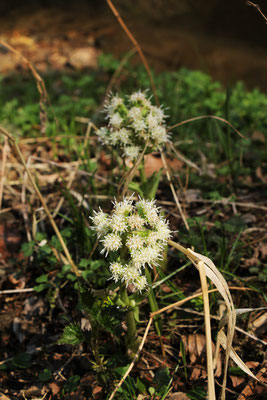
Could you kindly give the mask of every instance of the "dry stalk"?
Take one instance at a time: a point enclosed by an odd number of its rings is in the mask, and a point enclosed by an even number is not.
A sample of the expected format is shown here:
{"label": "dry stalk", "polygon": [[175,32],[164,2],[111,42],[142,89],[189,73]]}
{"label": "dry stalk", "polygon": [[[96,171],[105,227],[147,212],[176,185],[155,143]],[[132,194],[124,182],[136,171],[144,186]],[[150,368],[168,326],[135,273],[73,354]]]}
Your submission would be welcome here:
{"label": "dry stalk", "polygon": [[204,116],[199,116],[188,119],[180,122],[168,128],[167,130],[170,131],[175,128],[183,125],[197,120],[206,119],[213,119],[218,120],[226,124],[232,128],[240,137],[244,138],[244,134],[243,136],[240,131],[235,128],[230,122],[223,118],[217,116],[211,115],[202,115]]}
{"label": "dry stalk", "polygon": [[111,91],[123,68],[129,59],[136,53],[137,49],[135,48],[133,48],[123,57],[114,73],[111,78],[107,87],[105,94],[104,99],[102,102],[101,108],[103,108],[103,106],[105,103],[108,96]]}
{"label": "dry stalk", "polygon": [[46,105],[48,102],[48,95],[46,89],[45,84],[43,80],[30,61],[19,52],[11,46],[3,41],[1,40],[0,39],[0,44],[7,48],[9,50],[17,56],[22,59],[22,60],[27,66],[30,70],[36,82],[38,93],[39,91],[40,97],[39,105],[40,107],[40,112],[39,114],[40,118],[41,134],[45,134],[46,128],[47,118],[47,114]]}
{"label": "dry stalk", "polygon": [[216,400],[215,389],[214,375],[213,366],[212,343],[211,332],[210,315],[209,302],[208,289],[205,270],[203,261],[198,262],[198,267],[203,295],[204,311],[205,328],[206,344],[207,365],[208,383],[208,400]]}
{"label": "dry stalk", "polygon": [[67,247],[57,226],[48,208],[45,200],[38,188],[30,171],[27,166],[23,156],[17,143],[13,135],[0,125],[0,130],[11,142],[14,146],[19,157],[27,173],[31,183],[41,203],[51,224],[62,247],[68,261],[71,266],[73,272],[76,276],[80,276],[80,273],[71,256]]}
{"label": "dry stalk", "polygon": [[2,206],[3,193],[5,177],[5,172],[7,160],[7,155],[9,150],[8,139],[6,136],[4,139],[4,143],[2,153],[2,162],[0,174],[0,210]]}
{"label": "dry stalk", "polygon": [[257,9],[257,10],[261,15],[264,19],[267,24],[267,18],[263,12],[261,10],[260,6],[257,4],[250,1],[245,2],[248,4],[246,5],[252,6]]}
{"label": "dry stalk", "polygon": [[166,160],[164,154],[162,150],[160,150],[161,157],[164,167],[164,168],[167,178],[170,187],[176,204],[181,216],[187,230],[189,230],[189,226],[187,222],[186,218],[183,212],[177,195],[171,180],[170,172],[169,171]]}
{"label": "dry stalk", "polygon": [[[135,173],[143,158],[148,144],[148,141],[147,141],[144,148],[142,152],[139,156],[136,162],[133,166],[132,169],[127,172],[124,185],[122,192],[122,198],[126,195],[128,188],[129,185]],[[119,193],[121,186],[121,184],[118,188],[118,193]]]}
{"label": "dry stalk", "polygon": [[152,74],[149,66],[145,56],[139,44],[124,22],[119,13],[113,4],[111,0],[106,0],[110,8],[128,37],[135,47],[141,59],[149,77],[152,89],[155,99],[157,106],[160,106],[159,100],[156,92],[156,88]]}

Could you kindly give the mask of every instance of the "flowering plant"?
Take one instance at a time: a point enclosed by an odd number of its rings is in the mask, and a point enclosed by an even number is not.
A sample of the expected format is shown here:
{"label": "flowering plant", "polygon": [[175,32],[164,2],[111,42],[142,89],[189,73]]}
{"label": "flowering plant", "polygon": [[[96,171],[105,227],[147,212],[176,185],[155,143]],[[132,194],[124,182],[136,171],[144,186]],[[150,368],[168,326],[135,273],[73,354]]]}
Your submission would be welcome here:
{"label": "flowering plant", "polygon": [[114,208],[111,216],[101,210],[97,212],[91,218],[93,222],[93,227],[97,233],[103,245],[102,253],[118,252],[117,261],[110,263],[110,271],[115,282],[121,281],[127,286],[131,283],[135,289],[141,291],[145,289],[147,285],[147,279],[141,272],[146,266],[157,265],[159,261],[162,257],[161,253],[168,240],[172,236],[168,224],[159,213],[159,209],[155,205],[155,200],[147,200],[139,199],[134,206],[132,199],[125,199],[120,202],[114,202]]}
{"label": "flowering plant", "polygon": [[168,136],[165,121],[166,117],[162,108],[152,105],[145,93],[138,91],[123,99],[117,95],[110,97],[109,101],[106,103],[105,110],[107,114],[108,126],[100,128],[97,133],[102,143],[117,146],[123,150],[123,155],[131,160],[135,160],[139,155],[146,145],[147,147],[147,152],[151,152],[164,144],[168,141]]}

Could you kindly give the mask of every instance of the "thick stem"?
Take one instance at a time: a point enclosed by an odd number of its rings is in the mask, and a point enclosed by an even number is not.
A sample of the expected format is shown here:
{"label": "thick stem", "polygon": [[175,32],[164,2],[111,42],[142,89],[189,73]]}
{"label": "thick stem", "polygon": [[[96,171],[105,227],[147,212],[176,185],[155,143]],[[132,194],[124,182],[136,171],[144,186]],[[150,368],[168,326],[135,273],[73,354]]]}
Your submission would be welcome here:
{"label": "thick stem", "polygon": [[[133,352],[135,354],[138,349],[139,345],[139,342],[137,334],[136,323],[134,316],[134,311],[130,309],[126,314],[125,320],[126,320],[127,331],[126,338],[126,344],[127,348]],[[121,299],[126,306],[130,308],[130,303],[128,295],[126,286],[122,285],[120,292]]]}
{"label": "thick stem", "polygon": [[[159,310],[158,304],[151,285],[152,281],[150,272],[146,266],[145,270],[145,274],[149,285],[151,286],[148,293],[148,300],[151,311],[153,313]],[[158,315],[154,317],[154,324],[156,332],[159,337],[162,353],[163,357],[165,357],[165,351],[162,340],[161,336],[162,328],[162,323],[160,315]]]}

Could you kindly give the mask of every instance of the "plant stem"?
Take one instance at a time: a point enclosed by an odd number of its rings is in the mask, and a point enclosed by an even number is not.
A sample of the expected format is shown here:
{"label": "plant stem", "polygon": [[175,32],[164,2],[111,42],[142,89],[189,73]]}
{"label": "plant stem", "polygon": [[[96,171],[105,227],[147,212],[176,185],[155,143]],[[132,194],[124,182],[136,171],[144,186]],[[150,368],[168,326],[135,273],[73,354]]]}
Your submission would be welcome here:
{"label": "plant stem", "polygon": [[[131,308],[126,314],[126,319],[125,317],[127,329],[126,340],[126,344],[127,348],[133,352],[135,354],[138,349],[139,345],[139,342],[137,334],[136,323],[134,315],[134,312]],[[122,285],[120,289],[120,295],[121,299],[126,306],[130,308],[130,303],[128,295],[126,286]]]}
{"label": "plant stem", "polygon": [[[148,283],[150,287],[148,294],[148,300],[151,311],[153,313],[159,310],[158,304],[152,288],[152,281],[150,272],[146,266],[145,271],[145,273]],[[159,339],[161,347],[163,357],[165,357],[165,351],[162,340],[161,335],[162,328],[160,315],[158,315],[154,317],[154,324],[156,332],[159,337]]]}

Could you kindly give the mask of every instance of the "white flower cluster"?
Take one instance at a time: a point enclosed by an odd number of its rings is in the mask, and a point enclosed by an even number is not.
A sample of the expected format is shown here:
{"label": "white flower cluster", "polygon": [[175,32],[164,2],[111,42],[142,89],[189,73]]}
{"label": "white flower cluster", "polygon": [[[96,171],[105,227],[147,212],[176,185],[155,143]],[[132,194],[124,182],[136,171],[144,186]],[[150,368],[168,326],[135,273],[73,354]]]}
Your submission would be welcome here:
{"label": "white flower cluster", "polygon": [[164,111],[159,107],[152,105],[145,93],[139,91],[130,95],[125,100],[117,95],[111,97],[105,107],[108,121],[108,127],[102,127],[96,132],[102,143],[117,146],[123,150],[123,155],[131,160],[133,160],[137,158],[146,144],[148,152],[156,149],[168,141],[168,136],[166,128]]}
{"label": "white flower cluster", "polygon": [[162,251],[167,241],[171,236],[171,231],[166,220],[160,215],[159,210],[155,205],[155,201],[139,199],[134,205],[131,199],[126,199],[121,202],[114,202],[114,208],[110,216],[101,210],[94,212],[94,216],[91,218],[93,222],[93,228],[97,233],[103,245],[103,251],[106,255],[110,252],[118,251],[118,257],[116,262],[111,263],[110,270],[115,281],[121,281],[128,285],[133,284],[136,290],[142,291],[147,285],[146,277],[141,274],[146,265],[157,265],[159,260],[162,259]]}

